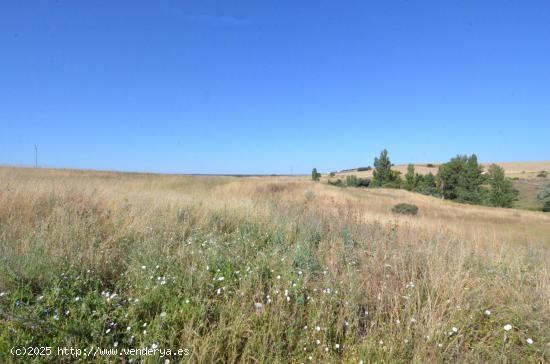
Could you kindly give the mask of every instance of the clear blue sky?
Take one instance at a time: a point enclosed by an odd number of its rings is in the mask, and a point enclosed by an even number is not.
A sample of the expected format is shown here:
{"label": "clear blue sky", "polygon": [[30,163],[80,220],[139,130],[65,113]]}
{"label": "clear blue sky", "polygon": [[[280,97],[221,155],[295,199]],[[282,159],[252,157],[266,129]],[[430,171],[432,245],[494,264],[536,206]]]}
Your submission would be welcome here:
{"label": "clear blue sky", "polygon": [[0,3],[0,164],[33,165],[35,144],[39,145],[39,163],[44,166],[188,173],[308,173],[314,165],[322,171],[372,164],[373,157],[386,147],[394,163],[445,161],[456,154],[477,153],[481,161],[550,160],[550,1],[473,0],[469,1],[321,1],[132,1],[5,0]]}

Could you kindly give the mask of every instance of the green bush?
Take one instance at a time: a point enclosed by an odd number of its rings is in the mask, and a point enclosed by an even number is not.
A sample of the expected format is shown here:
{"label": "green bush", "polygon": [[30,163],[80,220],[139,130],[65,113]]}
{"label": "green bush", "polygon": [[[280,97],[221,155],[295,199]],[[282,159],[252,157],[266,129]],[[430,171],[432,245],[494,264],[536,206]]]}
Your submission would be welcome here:
{"label": "green bush", "polygon": [[344,185],[343,181],[341,179],[331,180],[329,178],[328,183],[330,185],[341,187]]}
{"label": "green bush", "polygon": [[546,171],[541,171],[538,175],[537,173],[537,177],[542,178],[546,178],[548,174]]}
{"label": "green bush", "polygon": [[329,175],[330,177],[334,177],[336,174],[336,172],[330,172]]}
{"label": "green bush", "polygon": [[416,205],[405,203],[399,203],[392,208],[392,212],[405,215],[416,215],[418,211],[418,207]]}
{"label": "green bush", "polygon": [[368,167],[359,167],[358,166],[357,171],[367,171],[372,170],[372,167],[370,166],[366,166]]}
{"label": "green bush", "polygon": [[358,178],[357,176],[353,175],[348,175],[346,178],[346,186],[351,187],[368,187],[370,184],[370,179],[362,178]]}

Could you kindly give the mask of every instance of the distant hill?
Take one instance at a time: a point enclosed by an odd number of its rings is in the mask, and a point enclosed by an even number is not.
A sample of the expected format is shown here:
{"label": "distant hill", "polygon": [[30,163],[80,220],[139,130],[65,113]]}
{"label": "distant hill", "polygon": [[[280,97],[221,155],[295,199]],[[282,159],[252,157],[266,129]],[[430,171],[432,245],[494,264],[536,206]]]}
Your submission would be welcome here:
{"label": "distant hill", "polygon": [[[537,175],[542,171],[547,171],[550,178],[550,161],[533,161],[531,162],[498,162],[496,163],[505,169],[506,175],[510,177],[527,178],[537,178]],[[416,173],[425,174],[431,172],[435,175],[438,170],[439,164],[418,163],[414,165]],[[372,170],[368,171],[357,171],[357,169],[345,169],[347,170],[342,170],[336,173],[336,176],[343,176],[353,174],[365,178],[372,177]],[[406,174],[408,164],[400,164],[392,167],[393,170],[399,171],[403,174]],[[486,168],[493,163],[481,163]]]}

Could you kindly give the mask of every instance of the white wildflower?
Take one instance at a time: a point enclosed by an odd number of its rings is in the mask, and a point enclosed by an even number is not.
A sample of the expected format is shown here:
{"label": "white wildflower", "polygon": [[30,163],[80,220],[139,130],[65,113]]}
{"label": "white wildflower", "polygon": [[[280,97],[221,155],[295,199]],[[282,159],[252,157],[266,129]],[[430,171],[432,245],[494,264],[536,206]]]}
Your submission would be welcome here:
{"label": "white wildflower", "polygon": [[506,331],[510,331],[512,329],[512,325],[511,324],[507,324],[504,326],[504,330]]}
{"label": "white wildflower", "polygon": [[533,344],[535,342],[530,338],[529,337],[526,341],[529,345]]}

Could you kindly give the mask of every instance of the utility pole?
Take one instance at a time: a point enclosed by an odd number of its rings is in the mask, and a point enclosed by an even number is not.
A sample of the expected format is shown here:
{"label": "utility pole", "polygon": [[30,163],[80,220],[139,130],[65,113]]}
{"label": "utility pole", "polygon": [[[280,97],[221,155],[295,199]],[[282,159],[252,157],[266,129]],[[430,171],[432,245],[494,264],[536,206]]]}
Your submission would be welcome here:
{"label": "utility pole", "polygon": [[34,145],[35,151],[35,168],[38,168],[38,148],[36,144]]}

